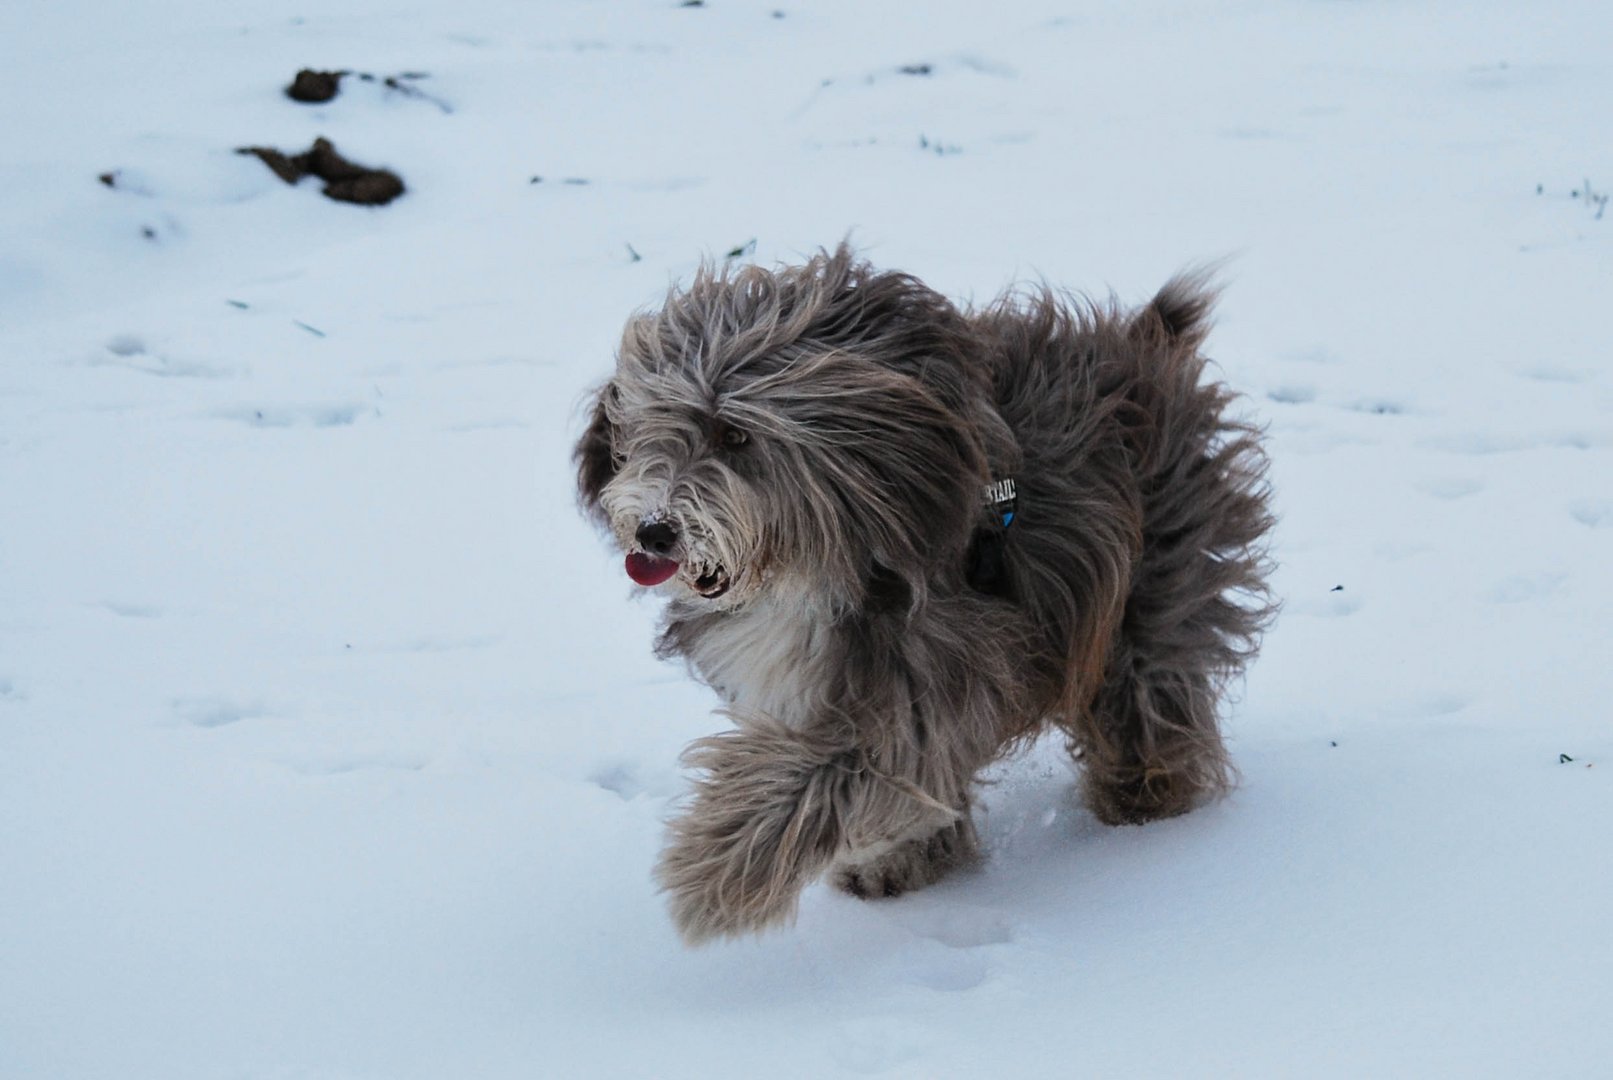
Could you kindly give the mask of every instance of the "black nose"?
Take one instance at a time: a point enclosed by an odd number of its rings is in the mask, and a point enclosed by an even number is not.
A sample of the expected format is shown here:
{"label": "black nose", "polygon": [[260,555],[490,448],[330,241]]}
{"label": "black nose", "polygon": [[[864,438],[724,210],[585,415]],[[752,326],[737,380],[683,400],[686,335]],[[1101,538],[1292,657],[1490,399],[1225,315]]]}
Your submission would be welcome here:
{"label": "black nose", "polygon": [[642,523],[636,531],[635,539],[648,553],[662,557],[669,555],[677,543],[677,532],[666,522]]}

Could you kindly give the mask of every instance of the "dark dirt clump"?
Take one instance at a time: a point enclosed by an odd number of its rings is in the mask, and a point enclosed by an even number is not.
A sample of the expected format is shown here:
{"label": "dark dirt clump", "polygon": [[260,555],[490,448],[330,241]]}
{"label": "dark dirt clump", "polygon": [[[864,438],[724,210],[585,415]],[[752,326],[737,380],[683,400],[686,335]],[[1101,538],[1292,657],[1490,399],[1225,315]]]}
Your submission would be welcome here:
{"label": "dark dirt clump", "polygon": [[404,193],[405,187],[401,178],[389,170],[371,168],[354,163],[343,158],[328,139],[318,137],[308,151],[295,155],[288,155],[276,149],[263,147],[239,147],[238,153],[256,156],[285,182],[295,184],[305,176],[312,175],[326,181],[322,194],[335,200],[367,205],[384,205]]}
{"label": "dark dirt clump", "polygon": [[286,95],[294,100],[305,103],[322,103],[332,100],[339,92],[341,78],[348,73],[343,71],[325,72],[303,69],[298,71],[293,81],[285,90]]}
{"label": "dark dirt clump", "polygon": [[349,76],[368,83],[379,83],[389,91],[434,105],[446,115],[455,111],[449,103],[420,89],[416,83],[429,77],[426,72],[408,71],[386,77],[367,72],[343,70],[333,71],[318,71],[311,69],[303,69],[298,71],[291,84],[285,88],[285,95],[298,102],[314,104],[332,101],[340,92],[341,80]]}

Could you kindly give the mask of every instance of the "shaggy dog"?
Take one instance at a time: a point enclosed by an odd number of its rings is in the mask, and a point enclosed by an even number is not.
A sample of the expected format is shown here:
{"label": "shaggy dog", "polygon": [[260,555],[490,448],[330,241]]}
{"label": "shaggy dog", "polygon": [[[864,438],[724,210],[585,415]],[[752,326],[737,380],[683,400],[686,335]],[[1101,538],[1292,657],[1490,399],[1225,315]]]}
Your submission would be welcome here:
{"label": "shaggy dog", "polygon": [[843,246],[797,267],[702,269],[691,284],[627,323],[614,374],[600,391],[575,454],[582,504],[625,551],[628,576],[668,599],[658,652],[681,657],[722,696],[734,728],[695,742],[685,757],[702,775],[657,867],[678,928],[689,942],[761,929],[792,918],[800,890],[824,873],[855,897],[888,897],[929,884],[976,855],[970,785],[984,764],[1052,724],[1082,763],[1086,804],[1103,823],[1139,823],[1182,813],[1227,790],[1231,773],[1216,721],[1219,693],[1255,651],[1269,612],[1262,539],[1271,523],[1256,430],[1226,415],[1233,394],[1205,378],[1200,346],[1212,297],[1203,274],[1177,277],[1135,313],[1042,290],[1007,295],[981,310],[962,310],[909,275],[876,271]]}

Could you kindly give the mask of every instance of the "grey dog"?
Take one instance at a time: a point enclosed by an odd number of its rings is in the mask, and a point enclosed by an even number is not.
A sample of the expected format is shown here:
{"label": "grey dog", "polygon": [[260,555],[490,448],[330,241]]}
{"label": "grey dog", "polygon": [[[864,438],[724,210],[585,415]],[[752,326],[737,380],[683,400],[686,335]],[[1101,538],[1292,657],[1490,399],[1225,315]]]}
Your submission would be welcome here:
{"label": "grey dog", "polygon": [[1013,292],[980,309],[961,309],[908,274],[877,271],[843,245],[795,267],[702,268],[691,284],[627,323],[614,374],[599,392],[575,454],[582,505],[625,551],[628,575],[667,596],[658,652],[683,658],[723,699],[734,727],[693,743],[685,760],[701,774],[656,869],[687,942],[759,930],[793,918],[800,890],[823,874],[855,897],[889,897],[928,884],[977,855],[970,788],[983,765],[1053,725],[1081,763],[1085,802],[1103,823],[1138,823],[1182,813],[1228,789],[1231,771],[1217,722],[1218,698],[1254,652],[1272,609],[1263,539],[1272,522],[1257,429],[1228,415],[1233,394],[1207,378],[1200,348],[1214,294],[1202,272],[1178,276],[1136,312],[1039,289]]}

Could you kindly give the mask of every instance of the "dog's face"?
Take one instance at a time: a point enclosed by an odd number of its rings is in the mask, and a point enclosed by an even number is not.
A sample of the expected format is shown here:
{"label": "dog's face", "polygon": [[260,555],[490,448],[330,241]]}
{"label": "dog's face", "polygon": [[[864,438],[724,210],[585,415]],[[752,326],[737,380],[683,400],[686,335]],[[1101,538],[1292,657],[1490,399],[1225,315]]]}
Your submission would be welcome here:
{"label": "dog's face", "polygon": [[936,565],[960,552],[973,519],[984,470],[979,442],[963,415],[970,388],[962,357],[967,325],[944,299],[901,275],[873,275],[844,249],[790,270],[703,271],[686,291],[672,293],[661,311],[628,322],[614,375],[600,391],[575,454],[583,506],[607,527],[626,555],[626,571],[640,586],[663,586],[688,603],[731,609],[788,580],[831,603],[861,605],[874,589],[921,589]]}
{"label": "dog's face", "polygon": [[759,589],[766,575],[765,537],[778,527],[769,528],[753,443],[755,420],[737,403],[699,389],[675,371],[656,372],[625,343],[616,374],[599,394],[590,426],[579,449],[580,484],[591,510],[601,518],[626,554],[627,573],[642,587],[665,585],[688,599],[723,607],[733,606]]}

